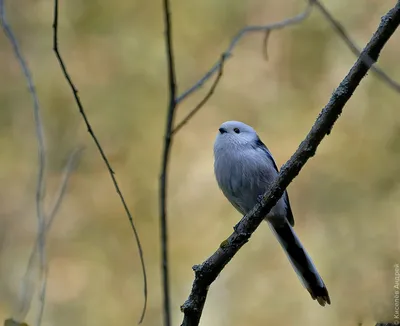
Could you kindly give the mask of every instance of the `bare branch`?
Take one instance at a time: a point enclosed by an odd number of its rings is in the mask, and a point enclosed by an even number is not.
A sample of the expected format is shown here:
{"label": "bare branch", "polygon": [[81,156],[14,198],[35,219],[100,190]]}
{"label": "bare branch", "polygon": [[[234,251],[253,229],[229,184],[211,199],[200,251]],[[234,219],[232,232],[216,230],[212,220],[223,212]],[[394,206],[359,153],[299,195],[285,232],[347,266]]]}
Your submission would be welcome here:
{"label": "bare branch", "polygon": [[[14,320],[24,320],[28,313],[30,308],[35,289],[35,279],[36,281],[35,265],[39,251],[39,236],[37,236],[29,258],[26,270],[21,284],[20,305],[18,311],[14,316]],[[78,148],[72,152],[64,169],[63,177],[57,194],[55,202],[49,214],[46,214],[47,218],[45,229],[45,236],[47,235],[63,200],[67,187],[69,179],[82,152],[83,148]],[[40,302],[40,309],[39,311],[37,325],[41,324],[44,308],[44,304],[48,269],[46,264],[45,269],[41,271],[41,275],[42,283],[39,296]]]}
{"label": "bare branch", "polygon": [[303,12],[291,18],[286,19],[282,21],[270,24],[258,26],[248,26],[242,29],[235,35],[230,44],[227,50],[223,53],[221,57],[205,75],[197,82],[191,87],[185,91],[179,96],[176,98],[176,102],[179,103],[183,101],[187,97],[198,89],[202,87],[211,77],[221,69],[221,65],[228,59],[232,56],[232,52],[240,40],[249,33],[258,32],[263,32],[276,30],[284,28],[293,25],[297,24],[303,21],[308,17],[311,12],[313,1],[314,0],[310,0],[307,6]]}
{"label": "bare branch", "polygon": [[36,325],[39,326],[41,325],[44,312],[46,294],[47,290],[48,269],[48,264],[45,264],[41,271],[41,285],[39,293],[39,312],[37,318]]}
{"label": "bare branch", "polygon": [[[45,232],[48,233],[55,218],[57,214],[65,195],[69,179],[71,174],[74,169],[77,162],[83,150],[83,146],[73,151],[70,155],[67,163],[64,170],[64,173],[55,202],[51,211],[50,212],[48,220],[46,224],[46,228]],[[39,294],[40,308],[36,325],[40,326],[43,317],[46,295],[47,284],[48,276],[48,265],[46,264],[44,268],[41,272],[42,278],[40,290]],[[35,248],[31,254],[31,257],[33,257]],[[28,264],[28,268],[26,274],[29,270],[29,262]]]}
{"label": "bare branch", "polygon": [[[329,12],[319,0],[312,0],[317,8],[332,26],[337,33],[343,40],[353,53],[358,57],[360,56],[360,51],[348,34],[345,29]],[[370,66],[371,70],[375,73],[387,84],[393,89],[398,92],[400,92],[400,84],[395,81],[391,78],[377,65],[376,65],[374,60],[367,56],[364,56],[363,59],[364,63]]]}
{"label": "bare branch", "polygon": [[217,76],[208,92],[204,98],[196,105],[194,109],[192,109],[184,119],[173,129],[171,134],[174,135],[196,114],[205,104],[214,93],[215,90],[223,74],[224,61],[224,57],[222,54],[221,60],[221,64],[219,67],[219,71]]}
{"label": "bare branch", "polygon": [[160,180],[160,214],[161,236],[161,242],[162,260],[161,264],[163,287],[163,296],[164,322],[164,326],[171,326],[170,298],[169,281],[168,246],[167,203],[167,184],[169,156],[172,143],[172,131],[174,118],[177,104],[176,97],[176,79],[172,39],[172,29],[170,9],[170,5],[169,0],[163,0],[163,9],[165,29],[165,42],[167,58],[169,101],[167,114],[166,127],[164,139],[164,145],[162,162]]}
{"label": "bare branch", "polygon": [[12,46],[14,53],[26,79],[33,103],[33,109],[35,124],[36,136],[38,144],[38,169],[36,193],[36,213],[38,221],[38,243],[40,263],[43,271],[46,265],[45,238],[45,219],[43,211],[43,201],[45,190],[45,181],[44,179],[46,159],[46,152],[43,128],[39,102],[31,73],[25,60],[20,50],[17,39],[14,35],[12,30],[6,19],[6,14],[4,6],[4,0],[0,0],[0,19],[3,30],[5,34]]}
{"label": "bare branch", "polygon": [[100,143],[95,134],[87,117],[79,96],[78,91],[69,74],[58,48],[58,0],[54,0],[54,15],[53,28],[54,32],[53,37],[53,49],[62,70],[63,74],[69,85],[72,91],[80,113],[83,118],[89,133],[93,140],[107,168],[117,193],[120,199],[130,223],[138,247],[144,282],[144,303],[142,313],[139,322],[140,324],[143,320],[145,315],[147,303],[147,277],[143,253],[142,247],[137,230],[134,224],[132,216],[116,179],[115,174]]}
{"label": "bare branch", "polygon": [[348,101],[369,69],[369,65],[364,62],[364,58],[368,56],[375,62],[378,58],[381,50],[400,24],[400,0],[398,0],[394,8],[389,11],[382,19],[378,28],[350,71],[334,92],[330,100],[321,112],[309,133],[289,160],[283,166],[276,180],[265,194],[260,204],[256,205],[249,214],[245,215],[238,224],[234,227],[234,231],[229,238],[222,243],[215,253],[200,265],[194,266],[195,278],[191,292],[188,298],[181,308],[184,315],[182,326],[193,326],[199,323],[208,292],[209,287],[224,268],[239,250],[249,239],[271,209],[276,203],[292,180],[298,175],[302,168],[311,157],[315,155],[317,148],[325,136],[330,134],[333,126]]}
{"label": "bare branch", "polygon": [[69,155],[67,163],[64,169],[63,177],[58,191],[56,196],[55,201],[49,214],[46,214],[48,219],[46,225],[46,233],[50,229],[55,217],[57,214],[62,202],[65,195],[69,179],[71,174],[74,170],[85,147],[81,146],[71,152],[71,154]]}
{"label": "bare branch", "polygon": [[263,42],[263,53],[265,60],[268,60],[268,47],[267,49],[270,33],[271,35],[271,31],[269,30],[268,29],[265,33],[264,39]]}

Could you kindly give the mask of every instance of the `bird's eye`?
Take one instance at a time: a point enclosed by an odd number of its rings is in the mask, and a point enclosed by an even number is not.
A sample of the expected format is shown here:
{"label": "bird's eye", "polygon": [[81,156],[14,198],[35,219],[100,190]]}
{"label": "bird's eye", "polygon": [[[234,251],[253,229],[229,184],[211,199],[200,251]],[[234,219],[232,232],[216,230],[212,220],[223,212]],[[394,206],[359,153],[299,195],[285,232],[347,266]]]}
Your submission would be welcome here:
{"label": "bird's eye", "polygon": [[239,128],[234,128],[233,131],[238,134],[240,133],[240,132]]}

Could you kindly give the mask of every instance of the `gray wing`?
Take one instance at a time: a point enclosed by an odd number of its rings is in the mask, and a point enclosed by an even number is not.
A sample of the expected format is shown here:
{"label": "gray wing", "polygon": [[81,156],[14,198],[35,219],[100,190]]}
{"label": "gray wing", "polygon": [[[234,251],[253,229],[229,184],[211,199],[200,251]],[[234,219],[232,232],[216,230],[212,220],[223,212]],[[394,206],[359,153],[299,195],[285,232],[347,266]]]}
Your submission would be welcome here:
{"label": "gray wing", "polygon": [[[291,208],[288,194],[286,190],[284,191],[283,197],[286,204],[286,217],[291,226],[293,227],[295,223]],[[277,172],[279,173],[279,171],[273,158],[270,152],[266,146],[261,140],[259,137],[256,141],[255,146],[262,149],[266,155],[268,159],[272,164]]]}

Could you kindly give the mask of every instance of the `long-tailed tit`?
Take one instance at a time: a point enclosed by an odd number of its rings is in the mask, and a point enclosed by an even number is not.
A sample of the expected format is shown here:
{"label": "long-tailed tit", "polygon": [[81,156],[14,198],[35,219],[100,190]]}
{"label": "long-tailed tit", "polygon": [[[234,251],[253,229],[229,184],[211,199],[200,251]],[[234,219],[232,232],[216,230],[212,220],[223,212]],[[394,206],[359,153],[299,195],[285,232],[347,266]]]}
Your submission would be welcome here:
{"label": "long-tailed tit", "polygon": [[[237,210],[243,215],[249,212],[257,203],[278,174],[278,169],[270,152],[258,136],[253,128],[241,122],[235,121],[228,121],[221,125],[214,144],[214,154],[215,160],[214,165],[215,175],[219,186],[226,197]],[[286,190],[283,195],[265,218],[276,237],[283,248],[302,284],[309,292],[314,300],[316,299],[321,306],[331,303],[327,288],[308,254],[301,243],[293,229],[294,220]]]}

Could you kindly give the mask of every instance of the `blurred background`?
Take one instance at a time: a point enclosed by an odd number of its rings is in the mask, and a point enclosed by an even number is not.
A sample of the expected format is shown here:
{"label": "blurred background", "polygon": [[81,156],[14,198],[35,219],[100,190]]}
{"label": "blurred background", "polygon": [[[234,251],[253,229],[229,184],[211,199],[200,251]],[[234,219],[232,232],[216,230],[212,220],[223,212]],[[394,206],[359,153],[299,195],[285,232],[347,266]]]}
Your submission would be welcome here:
{"label": "blurred background", "polygon": [[[354,94],[332,132],[288,189],[298,234],[314,261],[330,292],[333,305],[321,308],[302,287],[282,250],[266,225],[261,225],[250,241],[229,264],[211,287],[202,318],[201,325],[270,325],[280,323],[287,325],[372,325],[376,321],[392,320],[394,312],[394,263],[400,263],[400,97],[371,72]],[[243,39],[226,65],[224,75],[215,94],[206,105],[175,137],[171,156],[168,200],[173,324],[179,324],[182,318],[179,306],[187,299],[193,280],[192,266],[205,260],[232,231],[232,227],[241,217],[219,191],[213,175],[213,142],[219,125],[226,120],[240,120],[253,126],[273,153],[279,167],[286,162],[304,138],[333,91],[356,59],[316,9],[304,23],[270,34],[267,62],[262,53],[263,34],[253,34]],[[52,50],[52,1],[6,1],[7,14],[33,75],[41,105],[47,144],[47,209],[52,204],[69,152],[81,144],[87,147],[71,179],[66,197],[47,239],[49,267],[48,292],[43,325],[135,325],[139,319],[143,303],[141,266],[131,228],[105,167],[88,133]],[[59,34],[61,51],[93,127],[112,165],[132,213],[142,241],[149,280],[149,303],[144,325],[162,325],[162,315],[158,205],[158,180],[168,95],[161,1],[131,0],[69,1],[60,1]],[[0,254],[0,319],[10,318],[19,305],[18,291],[36,235],[35,192],[38,159],[31,99],[19,66],[4,34],[0,32],[0,224],[2,244]],[[171,0],[176,65],[180,93],[195,83],[219,57],[237,31],[247,25],[275,22],[299,13],[306,6],[304,1],[248,0],[193,1]],[[363,47],[376,29],[382,17],[396,1],[360,0],[349,1],[327,0],[325,4],[347,29],[359,47]],[[400,82],[400,31],[397,31],[384,49],[379,61],[381,67]],[[185,116],[206,93],[207,86],[179,106],[176,121]],[[32,308],[25,320],[32,325],[37,315],[38,298],[35,294]]]}

